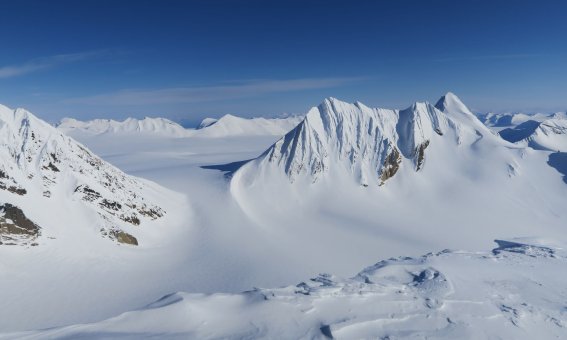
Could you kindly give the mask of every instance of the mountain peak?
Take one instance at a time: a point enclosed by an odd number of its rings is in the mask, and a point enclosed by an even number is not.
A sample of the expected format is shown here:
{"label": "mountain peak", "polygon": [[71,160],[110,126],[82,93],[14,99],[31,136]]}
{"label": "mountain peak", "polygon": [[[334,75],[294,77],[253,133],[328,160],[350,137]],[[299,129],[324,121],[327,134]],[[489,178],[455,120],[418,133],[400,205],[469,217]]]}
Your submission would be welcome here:
{"label": "mountain peak", "polygon": [[436,108],[445,113],[473,115],[466,105],[462,102],[460,98],[451,92],[447,92],[446,94],[439,99],[435,105]]}

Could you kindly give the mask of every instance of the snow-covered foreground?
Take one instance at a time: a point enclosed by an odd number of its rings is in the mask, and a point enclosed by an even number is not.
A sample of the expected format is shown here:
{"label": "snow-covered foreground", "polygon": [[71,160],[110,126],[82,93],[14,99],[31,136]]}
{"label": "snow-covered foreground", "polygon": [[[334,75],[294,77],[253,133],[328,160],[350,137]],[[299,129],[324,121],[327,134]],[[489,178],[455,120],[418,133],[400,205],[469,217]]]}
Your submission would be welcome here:
{"label": "snow-covered foreground", "polygon": [[168,338],[229,339],[257,338],[316,339],[334,338],[341,339],[413,339],[417,338],[440,339],[476,339],[493,338],[516,339],[541,339],[562,338],[567,333],[567,297],[566,280],[567,252],[555,244],[549,245],[544,240],[496,240],[498,247],[489,252],[470,252],[446,250],[417,257],[399,257],[381,261],[363,270],[351,279],[344,279],[328,274],[322,274],[312,279],[289,287],[273,289],[255,289],[238,294],[198,294],[180,293],[170,294],[138,310],[122,314],[104,321],[33,332],[6,334],[0,338],[34,339],[39,338],[125,338],[138,339],[144,337]]}
{"label": "snow-covered foreground", "polygon": [[[139,236],[139,247],[119,245],[75,226],[82,216],[76,211],[72,220],[61,214],[60,238],[43,240],[39,247],[0,247],[0,332],[17,332],[96,322],[92,325],[55,329],[26,335],[44,337],[106,337],[150,335],[178,337],[253,336],[278,337],[278,330],[295,331],[281,336],[329,336],[356,338],[365,333],[364,324],[355,325],[348,308],[358,309],[357,320],[367,320],[366,328],[382,329],[384,334],[412,336],[411,330],[440,328],[439,336],[477,338],[476,325],[485,324],[488,330],[511,337],[542,328],[543,337],[552,336],[558,326],[544,320],[547,313],[562,325],[566,324],[559,304],[565,305],[564,291],[559,286],[563,257],[532,257],[507,251],[497,256],[481,253],[495,239],[539,236],[566,245],[567,170],[563,154],[509,143],[487,130],[461,104],[451,106],[454,112],[445,112],[427,104],[416,104],[406,110],[378,110],[336,101],[340,110],[319,110],[318,114],[332,113],[336,124],[327,124],[324,139],[320,127],[305,130],[318,138],[302,139],[304,155],[281,142],[282,165],[255,167],[285,132],[269,129],[259,134],[247,133],[237,118],[234,134],[229,124],[204,127],[189,135],[161,120],[120,124],[107,131],[107,122],[98,122],[95,130],[68,126],[66,132],[106,161],[131,175],[155,182],[148,185],[171,196],[158,202],[168,213],[149,228],[127,229]],[[329,287],[310,288],[310,295],[293,293],[297,288],[265,290],[239,294],[254,287],[284,287],[326,271],[347,278],[376,259],[403,256],[415,256],[448,248],[468,250],[473,253],[449,253],[404,261],[392,262],[381,271],[384,280],[335,280]],[[315,181],[301,173],[292,183],[284,170],[288,158],[298,170],[305,169],[306,160],[327,162]],[[534,322],[534,328],[513,328],[501,304],[515,308],[520,315],[530,308],[516,307],[515,299],[534,307],[536,311],[517,322]],[[429,292],[419,274],[432,266],[451,282],[444,294],[439,286]],[[558,284],[550,294],[521,284],[526,276],[545,285]],[[505,283],[492,295],[488,282],[499,275]],[[262,154],[259,160],[239,169],[230,181],[226,174]],[[182,291],[150,308],[143,307],[162,296]],[[396,162],[385,162],[394,149],[399,150]],[[379,145],[390,145],[383,154],[373,155]],[[220,322],[226,325],[215,333],[207,333]],[[223,134],[205,132],[223,126]],[[358,115],[372,110],[371,120]],[[435,323],[424,322],[427,312]],[[542,299],[552,299],[556,304],[544,304]],[[103,320],[133,310],[117,319]],[[269,291],[276,295],[264,302]],[[317,140],[325,142],[320,145],[308,144]],[[163,134],[159,122],[167,124]],[[384,144],[375,143],[386,135]],[[389,317],[394,324],[379,319]]]}

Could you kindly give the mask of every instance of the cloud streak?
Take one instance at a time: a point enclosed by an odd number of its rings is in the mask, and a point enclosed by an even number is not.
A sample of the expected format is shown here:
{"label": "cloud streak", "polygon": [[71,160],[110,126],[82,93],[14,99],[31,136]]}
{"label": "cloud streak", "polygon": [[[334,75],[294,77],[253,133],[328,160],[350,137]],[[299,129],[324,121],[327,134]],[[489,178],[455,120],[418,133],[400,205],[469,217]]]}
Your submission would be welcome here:
{"label": "cloud streak", "polygon": [[83,61],[88,59],[100,57],[108,53],[106,50],[98,50],[94,51],[90,51],[78,53],[66,54],[62,54],[46,57],[34,59],[19,65],[12,65],[0,67],[0,79],[22,76],[28,74],[53,68],[66,64]]}
{"label": "cloud streak", "polygon": [[218,101],[252,97],[268,94],[338,87],[365,80],[361,77],[338,77],[336,78],[308,78],[285,80],[257,80],[241,82],[228,85],[191,87],[168,88],[148,90],[141,90],[131,89],[110,93],[84,97],[67,99],[63,102],[67,103],[93,105],[132,106],[136,105],[194,103],[199,102]]}
{"label": "cloud streak", "polygon": [[439,58],[434,61],[441,62],[466,61],[479,61],[500,60],[523,59],[527,59],[541,57],[544,55],[538,54],[503,54],[501,55],[487,55],[471,56],[453,57]]}

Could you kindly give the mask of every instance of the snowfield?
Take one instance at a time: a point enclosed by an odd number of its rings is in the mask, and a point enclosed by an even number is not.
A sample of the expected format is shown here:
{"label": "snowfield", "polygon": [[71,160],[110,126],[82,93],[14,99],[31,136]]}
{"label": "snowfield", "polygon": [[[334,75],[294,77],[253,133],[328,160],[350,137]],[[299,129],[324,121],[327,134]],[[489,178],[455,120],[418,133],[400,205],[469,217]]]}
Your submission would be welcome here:
{"label": "snowfield", "polygon": [[208,339],[276,338],[299,339],[414,339],[418,338],[449,339],[474,339],[493,338],[516,339],[545,339],[562,338],[567,330],[567,292],[565,288],[567,257],[565,249],[547,245],[539,240],[496,240],[498,247],[489,252],[471,252],[446,250],[417,257],[400,257],[381,261],[363,270],[351,279],[344,279],[326,273],[292,286],[273,289],[254,289],[238,294],[199,294],[177,293],[167,295],[143,308],[96,323],[71,326],[34,332],[6,334],[0,337],[5,339],[68,338],[127,338],[136,339],[148,337],[185,339],[189,338]]}
{"label": "snowfield", "polygon": [[[565,119],[562,115],[542,118],[533,130],[512,133],[524,137],[511,142],[481,122],[454,94],[448,93],[434,105],[418,102],[403,110],[386,110],[329,98],[302,117],[245,119],[228,115],[217,120],[207,119],[196,129],[186,129],[166,119],[76,121],[68,118],[55,129],[27,112],[32,129],[25,135],[21,118],[14,121],[14,110],[2,110],[1,140],[5,151],[2,160],[6,190],[0,190],[0,204],[17,205],[42,230],[33,240],[0,247],[0,338],[302,338],[561,338],[567,324],[565,277],[567,234],[567,159]],[[141,201],[165,211],[161,218],[147,218],[123,200]],[[101,221],[110,221],[106,229],[119,229],[136,238],[138,245],[125,244],[101,232]],[[75,189],[84,183],[102,196],[90,201],[81,199],[91,192]],[[0,218],[0,232],[20,230],[4,220]],[[42,136],[40,146],[32,148],[31,130]],[[120,203],[121,213],[102,203],[103,199]],[[141,223],[136,225],[126,221],[135,212]],[[360,272],[356,272],[379,259],[388,259]],[[499,240],[495,250],[488,251],[493,240]],[[25,195],[17,194],[18,185],[27,190]],[[97,159],[98,168],[83,159]],[[108,187],[106,173],[116,180]],[[43,196],[47,186],[51,196]]]}

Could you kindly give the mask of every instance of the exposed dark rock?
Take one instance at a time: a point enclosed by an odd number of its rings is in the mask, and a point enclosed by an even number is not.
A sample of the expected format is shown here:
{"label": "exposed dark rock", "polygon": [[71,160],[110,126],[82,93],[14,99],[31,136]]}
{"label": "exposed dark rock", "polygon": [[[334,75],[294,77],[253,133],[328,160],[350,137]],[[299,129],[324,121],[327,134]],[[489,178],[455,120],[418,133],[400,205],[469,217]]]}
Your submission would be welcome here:
{"label": "exposed dark rock", "polygon": [[384,161],[384,164],[380,176],[381,184],[379,185],[383,185],[386,180],[394,176],[398,170],[402,159],[400,153],[397,148],[393,147],[391,152],[389,153]]}
{"label": "exposed dark rock", "polygon": [[14,193],[22,196],[26,194],[27,194],[27,190],[23,188],[14,186],[10,186],[7,188],[2,188],[0,185],[0,189],[5,189],[12,193]]}
{"label": "exposed dark rock", "polygon": [[0,217],[0,237],[3,244],[16,244],[15,241],[18,240],[34,239],[40,235],[40,227],[32,221],[26,217],[21,209],[8,203],[0,205],[0,212],[3,216]]}
{"label": "exposed dark rock", "polygon": [[75,192],[79,192],[84,194],[83,199],[87,201],[91,201],[91,202],[101,197],[101,194],[85,185],[79,185],[75,190]]}
{"label": "exposed dark rock", "polygon": [[60,172],[60,170],[51,162],[50,161],[48,165],[43,168],[46,170],[50,170],[56,172]]}
{"label": "exposed dark rock", "polygon": [[422,168],[425,158],[425,149],[427,148],[429,144],[429,139],[421,144],[417,147],[415,152],[416,156],[416,171],[418,171]]}
{"label": "exposed dark rock", "polygon": [[162,217],[165,213],[161,208],[157,207],[152,208],[148,208],[145,206],[141,207],[140,206],[137,210],[141,215],[149,217],[153,219],[156,219]]}
{"label": "exposed dark rock", "polygon": [[140,224],[140,221],[138,217],[134,215],[132,216],[127,216],[121,215],[120,218],[121,219],[126,222],[130,223],[137,226],[138,225]]}
{"label": "exposed dark rock", "polygon": [[137,246],[139,244],[138,243],[137,239],[133,236],[123,231],[119,230],[112,230],[110,233],[113,238],[114,238],[120,243],[128,244]]}
{"label": "exposed dark rock", "polygon": [[120,210],[122,207],[122,205],[120,203],[113,201],[105,199],[103,199],[102,202],[99,203],[100,206],[116,211]]}

